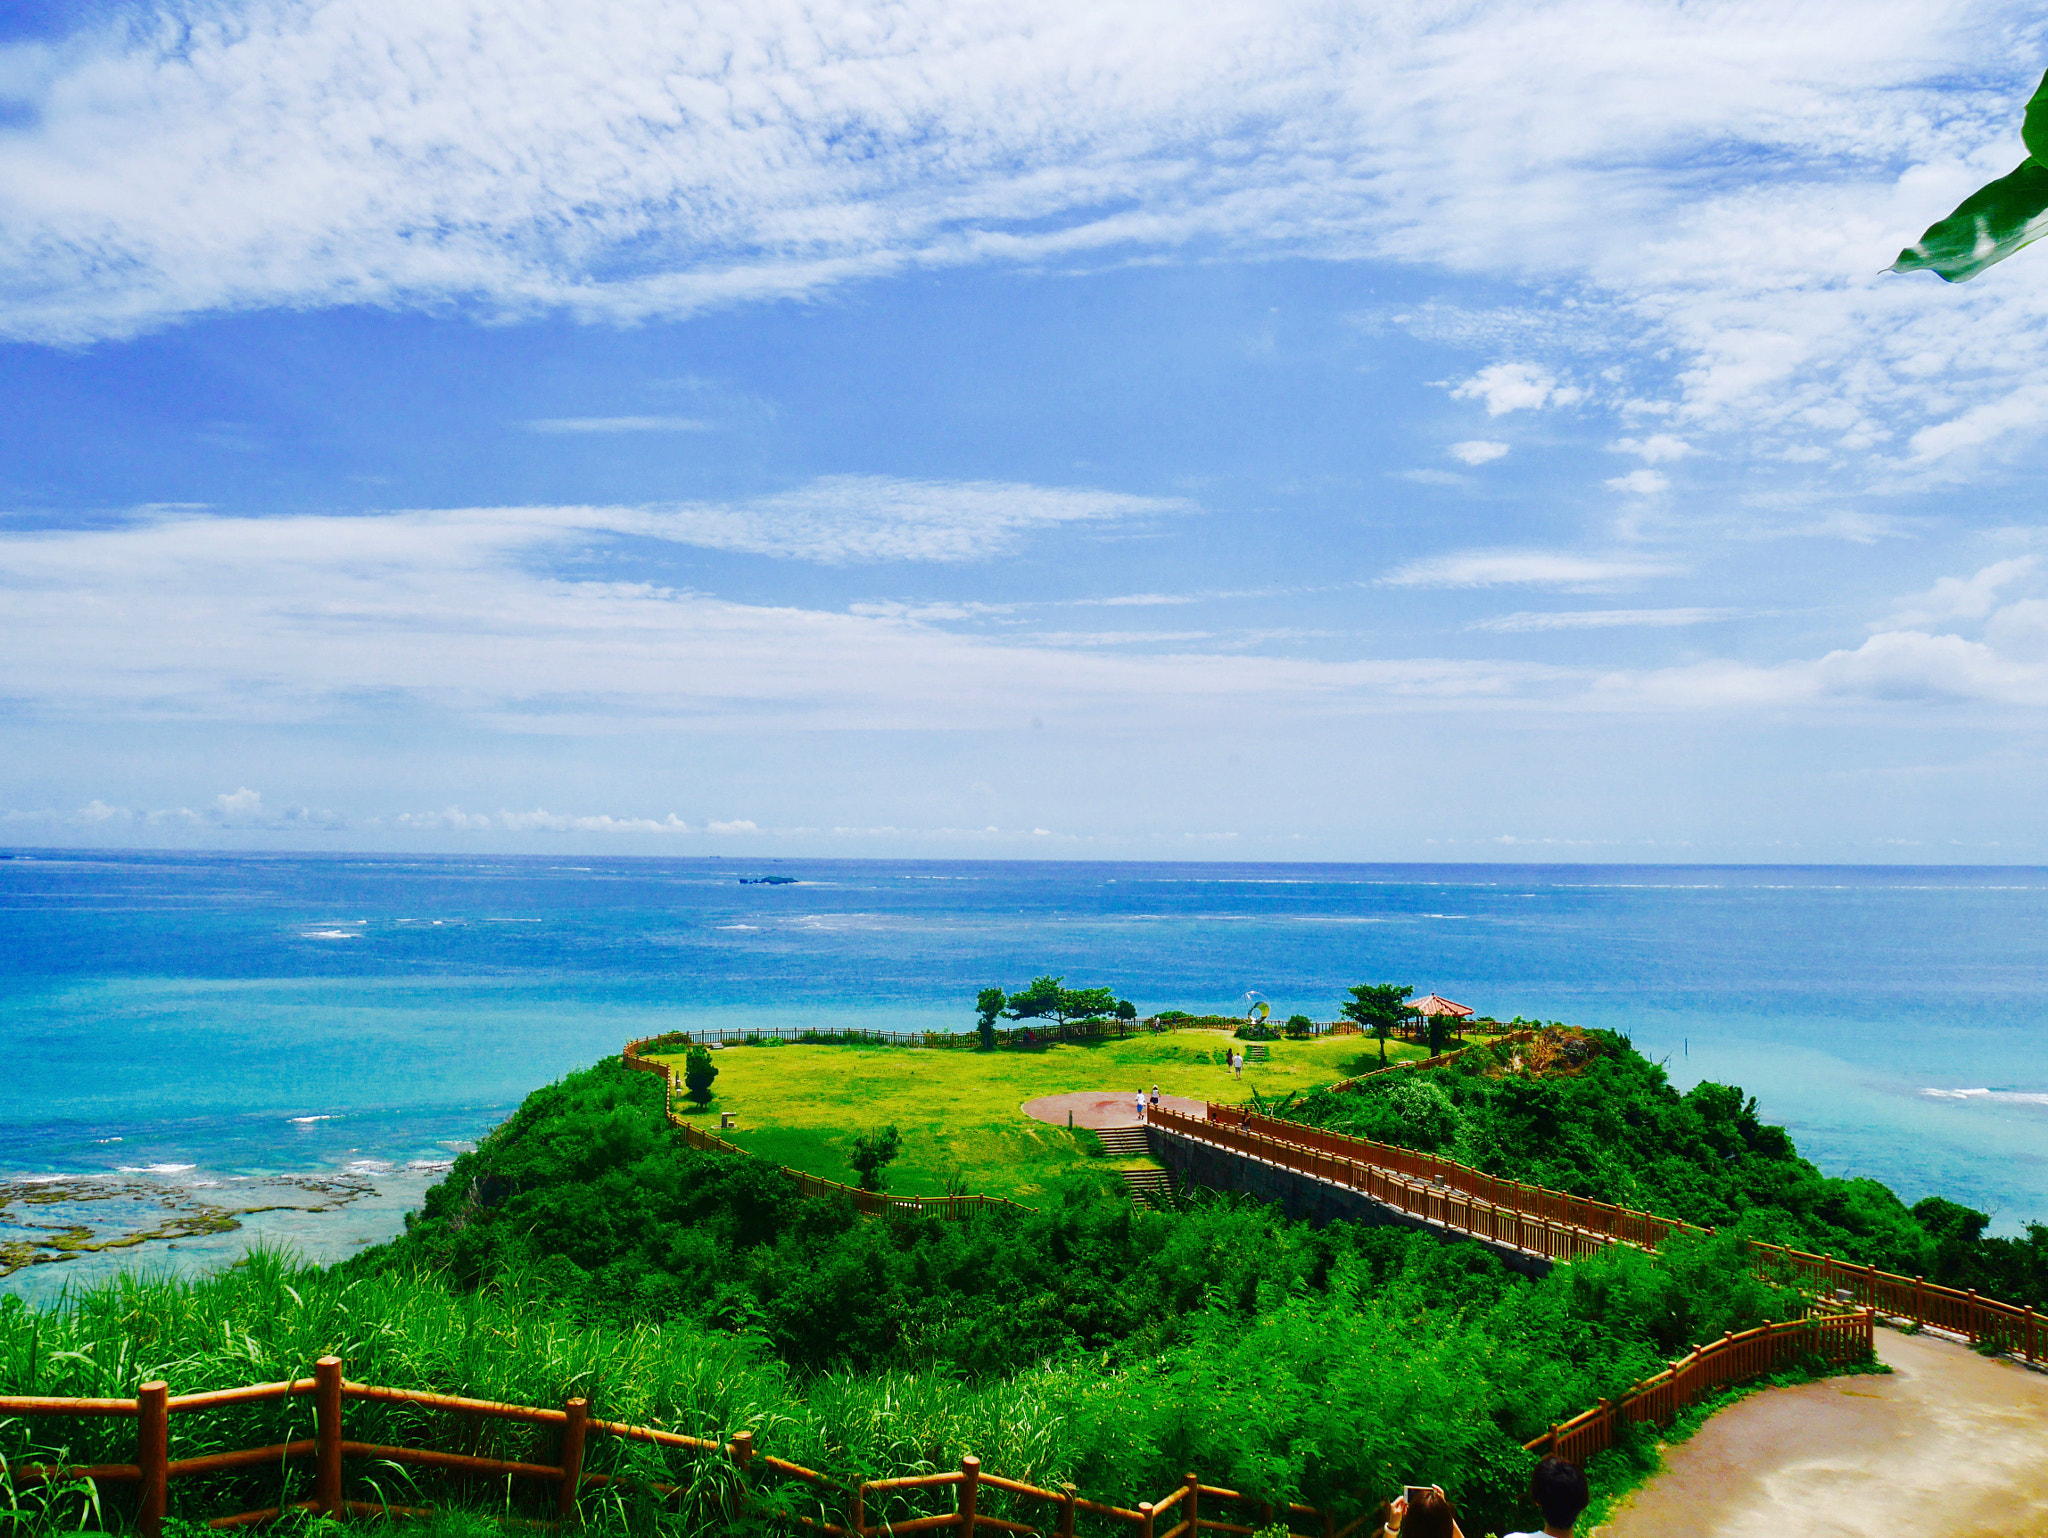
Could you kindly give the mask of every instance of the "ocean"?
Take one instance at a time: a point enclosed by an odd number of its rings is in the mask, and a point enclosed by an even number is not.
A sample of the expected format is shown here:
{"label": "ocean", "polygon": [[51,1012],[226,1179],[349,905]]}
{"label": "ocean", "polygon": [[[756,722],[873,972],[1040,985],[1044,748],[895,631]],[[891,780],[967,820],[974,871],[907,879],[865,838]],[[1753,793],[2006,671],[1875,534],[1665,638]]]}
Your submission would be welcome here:
{"label": "ocean", "polygon": [[[0,856],[0,1269],[0,1289],[39,1298],[119,1266],[205,1267],[233,1258],[252,1238],[283,1242],[326,1262],[388,1237],[451,1160],[536,1086],[661,1029],[803,1025],[969,1029],[976,990],[1049,972],[1114,987],[1142,1010],[1236,1011],[1253,991],[1280,1013],[1332,1018],[1350,983],[1407,982],[1504,1018],[1516,1015],[1624,1030],[1684,1088],[1704,1078],[1743,1085],[1825,1173],[1882,1179],[1909,1201],[1937,1192],[1992,1213],[1994,1233],[2048,1220],[2048,872],[2014,868],[1425,866],[309,856],[20,850]],[[126,1244],[32,1265],[58,1235]]]}

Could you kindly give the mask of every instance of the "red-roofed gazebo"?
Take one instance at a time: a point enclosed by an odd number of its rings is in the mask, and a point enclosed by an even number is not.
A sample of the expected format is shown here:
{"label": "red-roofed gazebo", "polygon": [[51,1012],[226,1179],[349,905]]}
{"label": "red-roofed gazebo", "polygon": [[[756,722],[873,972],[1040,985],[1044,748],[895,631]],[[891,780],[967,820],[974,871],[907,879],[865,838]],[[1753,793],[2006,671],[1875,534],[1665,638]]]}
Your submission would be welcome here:
{"label": "red-roofed gazebo", "polygon": [[1474,1015],[1474,1009],[1433,993],[1422,999],[1414,1002],[1409,1006],[1418,1018],[1431,1017],[1448,1017],[1458,1023],[1462,1040],[1462,1023]]}

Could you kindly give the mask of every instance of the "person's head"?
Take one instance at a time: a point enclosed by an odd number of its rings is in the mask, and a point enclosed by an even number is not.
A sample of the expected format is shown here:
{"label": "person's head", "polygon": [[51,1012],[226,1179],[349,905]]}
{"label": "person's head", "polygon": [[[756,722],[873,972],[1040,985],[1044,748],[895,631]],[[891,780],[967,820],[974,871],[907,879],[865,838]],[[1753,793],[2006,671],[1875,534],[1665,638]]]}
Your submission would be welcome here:
{"label": "person's head", "polygon": [[1531,1495],[1542,1514],[1546,1526],[1562,1530],[1572,1527],[1589,1502],[1589,1492],[1583,1472],[1575,1465],[1553,1454],[1542,1458],[1531,1476]]}
{"label": "person's head", "polygon": [[1401,1538],[1452,1538],[1455,1524],[1455,1512],[1447,1498],[1433,1487],[1416,1491],[1410,1498],[1400,1529]]}

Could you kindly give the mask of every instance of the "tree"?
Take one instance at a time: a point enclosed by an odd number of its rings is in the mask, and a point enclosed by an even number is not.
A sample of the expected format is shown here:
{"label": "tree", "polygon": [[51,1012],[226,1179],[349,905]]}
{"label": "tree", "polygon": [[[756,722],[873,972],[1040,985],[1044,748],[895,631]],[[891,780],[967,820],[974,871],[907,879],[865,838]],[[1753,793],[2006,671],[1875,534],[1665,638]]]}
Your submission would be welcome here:
{"label": "tree", "polygon": [[1314,1022],[1309,1016],[1297,1013],[1289,1017],[1285,1024],[1286,1035],[1291,1038],[1304,1039],[1312,1035],[1314,1028]]}
{"label": "tree", "polygon": [[1060,1024],[1064,1025],[1068,1020],[1108,1014],[1115,1009],[1117,1001],[1113,990],[1106,986],[1071,990],[1062,989],[1054,1012]]}
{"label": "tree", "polygon": [[1137,1011],[1135,1005],[1127,999],[1117,1001],[1114,1013],[1116,1019],[1123,1022],[1135,1021],[1137,1017]]}
{"label": "tree", "polygon": [[1388,1034],[1415,1013],[1405,1002],[1415,990],[1407,985],[1377,984],[1355,986],[1347,990],[1351,1001],[1342,1006],[1341,1014],[1373,1032],[1379,1037],[1381,1066],[1386,1064],[1385,1046]]}
{"label": "tree", "polygon": [[857,1173],[859,1190],[878,1193],[884,1186],[883,1168],[896,1158],[900,1150],[901,1138],[897,1128],[892,1124],[877,1134],[856,1135],[849,1163]]}
{"label": "tree", "polygon": [[712,1085],[719,1072],[708,1049],[702,1045],[692,1047],[686,1055],[684,1071],[685,1086],[688,1096],[700,1109],[707,1105],[712,1097]]}
{"label": "tree", "polygon": [[978,1021],[977,1028],[982,1050],[993,1050],[996,1045],[996,1019],[1003,1013],[1007,1001],[1003,990],[999,987],[989,987],[980,991],[977,1000]]}
{"label": "tree", "polygon": [[1013,1020],[1035,1018],[1056,1014],[1063,998],[1062,978],[1057,976],[1042,976],[1033,980],[1025,991],[1009,996],[1007,1017]]}
{"label": "tree", "polygon": [[1442,1014],[1433,1014],[1427,1017],[1428,1051],[1430,1056],[1440,1055],[1447,1046],[1452,1027],[1452,1017]]}

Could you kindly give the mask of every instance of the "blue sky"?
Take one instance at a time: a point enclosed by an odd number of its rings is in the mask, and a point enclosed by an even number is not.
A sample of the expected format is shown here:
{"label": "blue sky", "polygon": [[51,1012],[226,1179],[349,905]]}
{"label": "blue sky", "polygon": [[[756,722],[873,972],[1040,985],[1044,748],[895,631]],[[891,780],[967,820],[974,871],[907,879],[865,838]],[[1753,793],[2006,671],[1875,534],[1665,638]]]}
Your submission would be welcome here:
{"label": "blue sky", "polygon": [[0,50],[0,843],[686,853],[1424,859],[2038,861],[2047,856],[2048,528],[2038,493],[2048,412],[2048,258],[2027,252],[1965,287],[1879,271],[1962,195],[2019,160],[2018,109],[2048,59],[2040,22],[2010,6],[1532,4],[1402,8],[1038,4],[688,7],[335,0],[325,4],[15,7]]}

